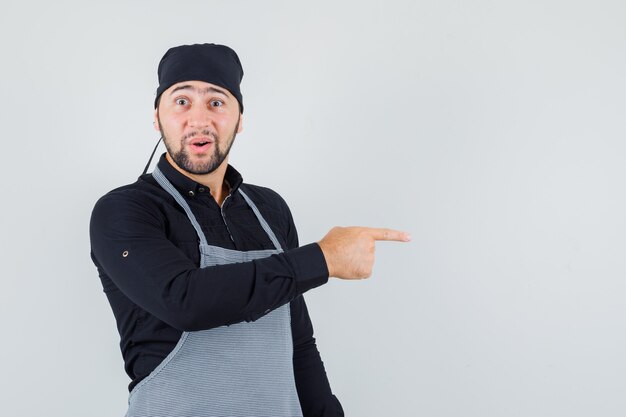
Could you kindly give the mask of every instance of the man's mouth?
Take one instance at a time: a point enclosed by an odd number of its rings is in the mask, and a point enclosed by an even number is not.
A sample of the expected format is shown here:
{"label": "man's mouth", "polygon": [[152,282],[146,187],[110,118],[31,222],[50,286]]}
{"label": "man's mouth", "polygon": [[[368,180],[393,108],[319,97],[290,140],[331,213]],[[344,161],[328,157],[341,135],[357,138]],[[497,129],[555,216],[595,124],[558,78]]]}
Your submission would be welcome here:
{"label": "man's mouth", "polygon": [[211,137],[202,136],[193,138],[187,142],[187,146],[192,155],[205,156],[212,152],[213,146],[215,145],[215,141]]}
{"label": "man's mouth", "polygon": [[193,139],[190,143],[190,145],[197,148],[201,148],[211,144],[215,141],[205,138],[196,138],[198,139]]}

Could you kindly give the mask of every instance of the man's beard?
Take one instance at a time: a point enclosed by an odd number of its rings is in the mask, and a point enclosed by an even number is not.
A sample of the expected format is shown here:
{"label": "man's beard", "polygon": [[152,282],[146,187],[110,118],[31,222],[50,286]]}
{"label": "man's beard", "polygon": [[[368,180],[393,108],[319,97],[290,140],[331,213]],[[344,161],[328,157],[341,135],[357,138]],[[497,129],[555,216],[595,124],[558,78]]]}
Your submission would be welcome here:
{"label": "man's beard", "polygon": [[[222,142],[218,136],[213,132],[208,130],[193,132],[189,135],[185,135],[181,140],[181,147],[178,152],[174,152],[168,142],[168,138],[163,131],[159,118],[159,128],[167,151],[178,167],[189,173],[197,175],[203,175],[211,173],[217,169],[224,161],[228,155],[235,139],[239,122],[239,117],[231,136],[231,140],[225,142],[227,149],[221,149],[220,146]],[[193,163],[184,146],[184,142],[187,136],[195,136],[199,134],[213,138],[213,145],[214,149],[213,153],[207,161]]]}

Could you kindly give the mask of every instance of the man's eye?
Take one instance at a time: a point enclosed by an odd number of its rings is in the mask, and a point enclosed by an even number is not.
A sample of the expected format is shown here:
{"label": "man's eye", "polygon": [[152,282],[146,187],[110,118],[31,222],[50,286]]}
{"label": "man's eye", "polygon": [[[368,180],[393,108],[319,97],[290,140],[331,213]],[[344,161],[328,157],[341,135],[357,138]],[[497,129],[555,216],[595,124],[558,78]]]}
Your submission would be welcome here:
{"label": "man's eye", "polygon": [[219,100],[214,100],[210,102],[211,106],[215,107],[219,107],[223,105],[223,102]]}
{"label": "man's eye", "polygon": [[187,105],[188,103],[188,101],[187,100],[183,98],[180,98],[176,100],[176,104],[181,105]]}

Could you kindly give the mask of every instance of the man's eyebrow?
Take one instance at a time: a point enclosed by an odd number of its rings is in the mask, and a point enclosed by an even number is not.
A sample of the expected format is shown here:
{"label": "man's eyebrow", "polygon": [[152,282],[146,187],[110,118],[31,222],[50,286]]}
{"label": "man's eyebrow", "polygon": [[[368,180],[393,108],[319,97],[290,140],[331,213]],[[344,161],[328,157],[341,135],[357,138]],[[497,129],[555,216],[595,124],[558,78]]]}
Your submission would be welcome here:
{"label": "man's eyebrow", "polygon": [[205,93],[211,92],[224,95],[224,96],[228,97],[227,93],[223,90],[215,87],[209,86],[210,87],[206,87],[203,91]]}
{"label": "man's eyebrow", "polygon": [[186,84],[182,85],[175,88],[170,92],[170,96],[174,94],[176,92],[181,90],[188,89],[193,90],[193,91],[205,94],[211,92],[223,95],[227,97],[228,97],[227,93],[223,90],[212,86],[207,87],[203,89],[199,89],[194,86]]}

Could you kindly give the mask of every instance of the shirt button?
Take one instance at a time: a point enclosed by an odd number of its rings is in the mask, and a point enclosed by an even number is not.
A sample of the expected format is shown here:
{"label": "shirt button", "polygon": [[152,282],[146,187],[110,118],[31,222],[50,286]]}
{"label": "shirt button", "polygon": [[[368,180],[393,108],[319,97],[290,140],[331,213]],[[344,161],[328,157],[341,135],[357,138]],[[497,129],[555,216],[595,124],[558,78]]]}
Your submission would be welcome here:
{"label": "shirt button", "polygon": [[205,188],[201,187],[197,190],[201,193],[205,192]]}
{"label": "shirt button", "polygon": [[191,189],[188,193],[189,196],[192,197],[195,195],[194,191],[191,191]]}

